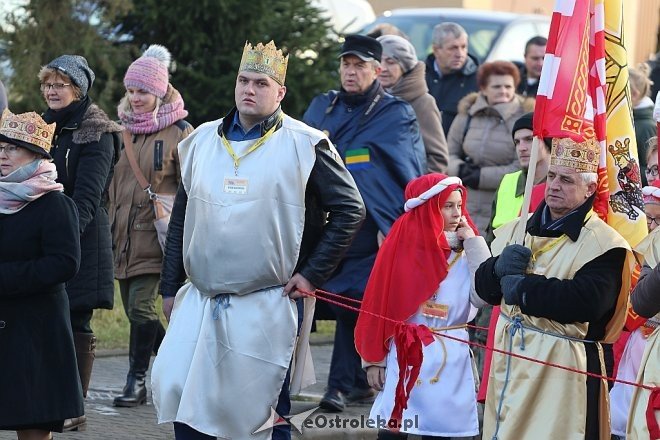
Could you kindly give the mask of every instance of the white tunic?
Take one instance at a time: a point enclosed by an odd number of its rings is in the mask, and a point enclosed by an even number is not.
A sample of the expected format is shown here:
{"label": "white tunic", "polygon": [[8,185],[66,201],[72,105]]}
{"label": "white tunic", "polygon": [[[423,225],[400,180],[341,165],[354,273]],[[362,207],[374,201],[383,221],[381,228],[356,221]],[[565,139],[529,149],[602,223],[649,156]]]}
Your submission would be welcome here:
{"label": "white tunic", "polygon": [[[436,341],[423,348],[423,361],[417,383],[411,391],[407,409],[403,413],[403,424],[408,420],[418,425],[411,427],[402,426],[400,430],[412,434],[448,437],[464,437],[477,435],[479,431],[476,396],[476,391],[472,360],[468,344],[436,336]],[[408,320],[409,323],[422,324],[434,329],[468,323],[474,316],[477,310],[470,304],[470,272],[468,266],[468,259],[464,253],[451,268],[439,287],[434,302],[448,306],[447,319],[431,318],[424,316],[420,311]],[[394,404],[394,395],[398,379],[399,370],[397,360],[396,348],[392,342],[386,361],[386,376],[384,388],[377,397],[370,414],[371,420],[389,420]],[[439,332],[464,340],[469,340],[467,329],[454,329]],[[452,252],[449,261],[456,255]],[[433,381],[437,375],[438,381]],[[437,374],[442,367],[441,374]]]}
{"label": "white tunic", "polygon": [[[284,285],[292,276],[299,254],[305,220],[305,191],[308,179],[315,162],[315,145],[325,137],[322,133],[286,116],[281,126],[265,144],[242,159],[236,177],[233,162],[223,145],[217,131],[220,120],[204,124],[179,144],[182,180],[188,196],[183,241],[184,264],[189,280],[177,293],[169,327],[153,366],[152,377],[153,400],[157,410],[159,423],[182,422],[205,434],[227,439],[270,439],[272,428],[253,434],[268,418],[276,404],[291,358],[296,337],[297,315],[295,303],[282,294]],[[237,154],[246,151],[255,141],[231,142]]]}
{"label": "white tunic", "polygon": [[[647,345],[648,335],[643,335],[643,328],[639,328],[632,332],[625,346],[617,371],[617,379],[628,381],[634,383],[637,379],[642,358]],[[616,382],[610,392],[611,422],[611,429],[613,434],[623,437],[626,437],[626,429],[629,413],[631,400],[635,389],[633,386]],[[660,321],[660,314],[651,320],[656,327]]]}

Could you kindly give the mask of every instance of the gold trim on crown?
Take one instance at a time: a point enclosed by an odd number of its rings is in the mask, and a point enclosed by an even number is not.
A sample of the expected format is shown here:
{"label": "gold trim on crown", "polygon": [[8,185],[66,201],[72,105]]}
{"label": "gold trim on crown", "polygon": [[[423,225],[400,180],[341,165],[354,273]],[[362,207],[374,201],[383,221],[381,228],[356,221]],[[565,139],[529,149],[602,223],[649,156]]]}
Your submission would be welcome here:
{"label": "gold trim on crown", "polygon": [[254,47],[248,42],[246,42],[243,53],[239,69],[239,72],[243,71],[247,71],[266,74],[281,85],[284,85],[289,56],[283,56],[282,50],[277,49],[277,48],[272,40],[265,45],[259,43]]}
{"label": "gold trim on crown", "polygon": [[598,170],[600,155],[600,145],[597,140],[592,138],[578,143],[569,138],[553,138],[550,161],[550,165],[569,167],[574,169],[579,173],[596,173]]}
{"label": "gold trim on crown", "polygon": [[25,142],[36,146],[43,149],[48,154],[50,150],[57,123],[47,124],[36,112],[31,112],[19,114],[14,114],[8,109],[4,109],[0,122],[0,133],[8,138]]}

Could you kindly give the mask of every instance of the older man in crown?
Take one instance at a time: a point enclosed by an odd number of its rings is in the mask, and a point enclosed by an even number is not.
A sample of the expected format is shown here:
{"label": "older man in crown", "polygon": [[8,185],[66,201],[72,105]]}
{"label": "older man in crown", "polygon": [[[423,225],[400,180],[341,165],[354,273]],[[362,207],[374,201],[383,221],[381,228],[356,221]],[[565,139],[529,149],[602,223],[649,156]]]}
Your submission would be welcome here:
{"label": "older man in crown", "polygon": [[[235,107],[223,118],[203,124],[178,145],[182,182],[177,193],[168,233],[161,282],[164,312],[172,320],[154,364],[152,376],[153,395],[160,423],[174,422],[176,439],[258,439],[287,438],[291,433],[274,432],[269,421],[273,411],[286,416],[290,381],[292,391],[309,383],[304,360],[310,357],[303,342],[310,325],[314,302],[305,300],[304,308],[293,301],[326,281],[349,246],[364,217],[364,206],[356,185],[326,135],[284,114],[279,105],[287,92],[284,84],[288,59],[272,43],[245,46],[235,86]],[[297,331],[301,331],[295,355]]]}
{"label": "older man in crown", "polygon": [[578,439],[601,440],[610,438],[607,383],[601,379],[547,365],[552,363],[583,372],[587,371],[600,375],[606,374],[602,343],[612,343],[623,326],[634,258],[626,241],[594,213],[592,206],[595,198],[600,147],[594,139],[578,142],[567,139],[553,139],[552,149],[544,200],[526,223],[524,245],[513,244],[517,229],[522,227],[517,220],[497,228],[492,246],[493,257],[485,261],[476,272],[475,286],[480,297],[491,304],[502,306],[495,335],[495,348],[540,360],[543,364],[497,353],[493,354],[484,418],[483,438],[512,439]]}

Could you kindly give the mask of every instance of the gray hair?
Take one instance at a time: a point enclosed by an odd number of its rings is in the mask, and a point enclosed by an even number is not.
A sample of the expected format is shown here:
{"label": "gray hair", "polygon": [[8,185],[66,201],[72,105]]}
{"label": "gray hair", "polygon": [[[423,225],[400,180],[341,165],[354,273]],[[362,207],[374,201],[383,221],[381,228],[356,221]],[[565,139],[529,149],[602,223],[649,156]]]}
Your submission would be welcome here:
{"label": "gray hair", "polygon": [[433,30],[432,44],[441,48],[448,36],[452,38],[452,39],[456,39],[462,36],[466,36],[467,38],[467,33],[463,27],[456,23],[452,22],[444,22],[435,26]]}
{"label": "gray hair", "polygon": [[581,178],[583,182],[587,185],[598,182],[598,174],[594,172],[590,172],[586,173],[580,173]]}

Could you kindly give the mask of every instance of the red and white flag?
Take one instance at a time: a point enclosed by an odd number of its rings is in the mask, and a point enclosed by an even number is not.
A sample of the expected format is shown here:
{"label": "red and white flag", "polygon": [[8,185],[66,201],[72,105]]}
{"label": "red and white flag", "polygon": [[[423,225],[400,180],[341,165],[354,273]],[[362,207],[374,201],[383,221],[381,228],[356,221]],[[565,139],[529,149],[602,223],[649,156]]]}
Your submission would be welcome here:
{"label": "red and white flag", "polygon": [[538,137],[569,137],[578,142],[594,137],[593,108],[589,86],[590,0],[557,0],[553,13],[544,62],[537,95],[534,116],[534,134]]}

